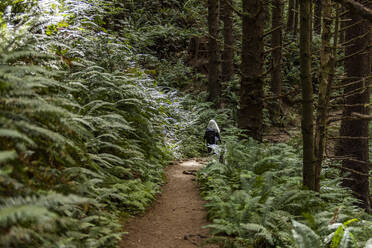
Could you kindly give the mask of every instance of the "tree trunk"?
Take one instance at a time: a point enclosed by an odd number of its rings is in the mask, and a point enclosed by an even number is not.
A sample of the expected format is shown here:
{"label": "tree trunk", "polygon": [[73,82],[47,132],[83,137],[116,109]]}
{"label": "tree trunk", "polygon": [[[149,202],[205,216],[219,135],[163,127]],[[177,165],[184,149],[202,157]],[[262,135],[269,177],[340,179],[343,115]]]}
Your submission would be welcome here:
{"label": "tree trunk", "polygon": [[321,29],[322,11],[322,0],[315,0],[314,18],[314,30],[316,34],[320,34],[321,33]]}
{"label": "tree trunk", "polygon": [[262,141],[262,131],[263,99],[263,75],[264,47],[263,39],[265,10],[263,0],[243,0],[243,27],[242,50],[241,79],[240,102],[240,107],[238,115],[238,124],[239,128],[243,129],[247,135],[252,137],[258,141]]}
{"label": "tree trunk", "polygon": [[233,9],[229,6],[233,4],[231,0],[222,0],[221,4],[222,4],[223,15],[221,12],[224,28],[223,32],[224,40],[223,60],[222,73],[222,80],[223,82],[230,81],[232,78],[234,71],[234,65],[233,61],[234,57],[234,48],[233,25]]}
{"label": "tree trunk", "polygon": [[209,56],[208,67],[208,94],[209,92],[208,100],[215,102],[216,106],[219,106],[220,96],[219,68],[219,55],[217,37],[218,37],[219,17],[219,0],[208,0],[208,28],[209,32],[208,47]]}
{"label": "tree trunk", "polygon": [[302,91],[302,120],[303,156],[303,185],[310,190],[314,190],[314,184],[315,180],[314,173],[314,159],[313,126],[313,93],[311,73],[311,44],[312,22],[311,23],[312,13],[311,9],[312,1],[310,0],[301,0],[300,7],[300,64]]}
{"label": "tree trunk", "polygon": [[[369,24],[361,18],[358,12],[351,10],[346,17],[349,20],[346,25],[350,25],[362,21],[361,22],[346,30],[346,41],[356,39],[353,43],[348,45],[345,49],[345,70],[348,80],[345,80],[345,83],[362,79],[359,83],[355,83],[344,88],[344,94],[347,95],[354,92],[355,93],[345,98],[345,106],[343,112],[343,117],[348,117],[354,112],[366,115],[369,113],[369,95],[368,80],[362,78],[370,75],[369,52],[368,46],[369,44],[369,35],[365,35],[369,30]],[[340,141],[339,152],[345,157],[351,158],[342,161],[343,173],[344,176],[342,185],[351,189],[353,193],[361,202],[359,206],[369,211],[370,206],[369,197],[369,181],[368,177],[369,169],[368,142],[368,120],[361,119],[357,120],[343,119],[341,123],[340,136],[345,138]],[[353,54],[355,56],[347,57]]]}
{"label": "tree trunk", "polygon": [[318,193],[320,190],[320,175],[325,152],[327,131],[328,108],[330,96],[335,70],[335,63],[336,49],[338,42],[338,13],[337,11],[335,34],[334,39],[333,50],[331,44],[332,32],[331,28],[332,24],[332,17],[331,0],[323,0],[322,3],[323,17],[322,40],[322,44],[320,62],[320,78],[318,98],[318,104],[316,120],[315,145],[315,154],[316,158],[315,167],[315,189]]}
{"label": "tree trunk", "polygon": [[[341,21],[340,23],[340,29],[339,33],[340,39],[340,44],[343,44],[345,41],[345,31],[343,30],[346,25],[345,26],[345,21],[342,21],[344,18],[344,16],[340,16]],[[345,10],[345,8],[341,7],[340,12],[343,13]],[[344,51],[343,47],[342,50]],[[340,9],[340,6],[338,6],[339,7]]]}
{"label": "tree trunk", "polygon": [[293,32],[297,35],[298,28],[299,16],[299,0],[295,0],[295,10],[294,21]]}
{"label": "tree trunk", "polygon": [[287,19],[287,25],[286,30],[289,34],[289,32],[293,32],[294,23],[294,19],[295,1],[297,0],[289,0],[288,8]]}
{"label": "tree trunk", "polygon": [[275,103],[274,114],[274,120],[277,120],[280,115],[281,103],[279,96],[281,95],[282,75],[282,29],[283,9],[284,3],[283,5],[283,0],[272,0],[272,29],[280,27],[280,28],[276,30],[272,33],[271,46],[273,50],[272,53],[272,57],[271,64],[272,68],[271,77],[271,89],[273,93],[277,98],[277,102]]}

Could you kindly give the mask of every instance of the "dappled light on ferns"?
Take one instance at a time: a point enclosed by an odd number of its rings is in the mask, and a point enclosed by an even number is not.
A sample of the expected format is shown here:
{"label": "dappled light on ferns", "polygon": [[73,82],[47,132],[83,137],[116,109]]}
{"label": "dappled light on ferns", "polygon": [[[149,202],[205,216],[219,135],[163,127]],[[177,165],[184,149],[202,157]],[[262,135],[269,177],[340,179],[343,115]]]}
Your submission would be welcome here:
{"label": "dappled light on ferns", "polygon": [[[106,34],[96,35],[96,31],[87,29],[84,37],[77,35],[79,29],[71,27],[70,31],[59,33],[52,37],[24,33],[11,39],[4,38],[4,30],[0,42],[0,189],[0,226],[2,233],[0,240],[0,247],[116,247],[122,235],[122,229],[119,221],[122,216],[142,211],[154,198],[163,179],[162,167],[170,160],[171,154],[165,144],[163,131],[166,120],[159,114],[167,110],[160,108],[167,97],[154,87],[154,83],[134,63],[129,67],[132,54],[122,43],[114,43],[111,36]],[[61,60],[52,53],[61,54]],[[102,44],[109,44],[99,49]]]}

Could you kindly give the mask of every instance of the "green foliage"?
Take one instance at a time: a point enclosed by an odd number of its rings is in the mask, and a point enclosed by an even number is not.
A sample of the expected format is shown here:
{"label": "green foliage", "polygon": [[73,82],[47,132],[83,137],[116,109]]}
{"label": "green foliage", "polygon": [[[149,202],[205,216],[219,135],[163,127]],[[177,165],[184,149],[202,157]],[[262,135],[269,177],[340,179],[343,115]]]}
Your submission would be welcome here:
{"label": "green foliage", "polygon": [[[353,247],[354,240],[358,240],[358,248],[372,235],[370,216],[354,206],[354,199],[348,191],[340,187],[340,181],[336,175],[337,171],[330,168],[324,168],[322,186],[320,194],[302,189],[301,161],[296,150],[287,144],[266,145],[250,140],[237,142],[232,141],[226,144],[226,151],[224,157],[224,165],[214,160],[198,173],[198,178],[204,199],[208,201],[206,205],[209,219],[213,220],[213,224],[209,225],[215,237],[211,241],[224,244],[228,247],[295,247],[327,247],[323,240],[330,236],[330,231],[337,232],[330,241],[334,247]],[[356,217],[361,220],[349,227],[350,223]],[[328,226],[332,219],[337,220],[337,224]],[[332,229],[335,225],[340,228],[338,232]],[[342,213],[334,215],[340,211],[342,205]]]}
{"label": "green foliage", "polygon": [[81,243],[88,243],[92,247],[102,247],[102,245],[112,246],[119,237],[121,227],[115,220],[115,216],[109,214],[98,216],[92,214],[92,211],[97,212],[101,208],[98,203],[92,200],[72,195],[66,196],[51,192],[45,195],[11,198],[3,198],[0,203],[0,226],[2,233],[0,240],[2,247],[30,247],[30,243],[38,247],[59,247],[63,246],[74,247],[81,247]]}
{"label": "green foliage", "polygon": [[124,36],[131,40],[135,40],[136,48],[148,54],[152,54],[160,58],[165,58],[170,59],[175,56],[179,58],[179,52],[184,51],[190,38],[197,33],[200,26],[194,24],[198,24],[201,18],[200,12],[205,11],[205,9],[200,9],[201,4],[193,4],[192,1],[148,1],[139,0],[127,2],[126,11],[128,15],[128,26],[131,27],[131,32],[124,32]]}
{"label": "green foliage", "polygon": [[372,247],[372,238],[368,240],[365,246],[365,248],[369,248]]}
{"label": "green foliage", "polygon": [[[352,232],[353,228],[347,227],[352,223],[358,221],[358,219],[352,219],[341,223],[336,223],[329,226],[328,227],[329,230],[333,230],[336,226],[336,230],[330,234],[322,241],[319,235],[318,235],[310,228],[303,224],[293,221],[293,225],[294,229],[292,230],[295,241],[298,247],[314,247],[314,243],[318,247],[344,248],[351,247],[360,247],[357,240]],[[368,247],[368,240],[365,246]]]}
{"label": "green foliage", "polygon": [[301,223],[297,222],[293,220],[293,231],[292,229],[293,236],[297,245],[297,247],[302,248],[318,247],[320,248],[321,246],[321,242],[320,238],[312,229]]}
{"label": "green foliage", "polygon": [[[167,134],[176,130],[168,120],[168,113],[177,108],[170,105],[168,99],[172,92],[161,92],[154,82],[136,62],[136,57],[127,40],[121,39],[101,31],[105,28],[97,24],[100,18],[93,19],[92,12],[103,18],[107,13],[108,5],[100,5],[99,1],[93,2],[70,1],[60,5],[52,6],[53,17],[60,15],[64,18],[39,25],[37,20],[49,16],[45,11],[37,18],[31,18],[19,27],[8,25],[1,31],[0,44],[0,211],[0,247],[116,247],[123,233],[119,219],[145,210],[158,192],[163,181],[163,168],[173,157],[170,146],[174,139],[165,140]],[[172,97],[178,102],[178,97]],[[61,26],[61,22],[68,23]]]}
{"label": "green foliage", "polygon": [[331,228],[335,226],[339,226],[338,227],[335,232],[331,234],[327,239],[332,238],[331,243],[331,248],[344,247],[352,247],[350,246],[358,247],[357,242],[357,241],[354,236],[350,231],[349,225],[354,222],[358,221],[358,219],[352,219],[340,224],[332,225]]}

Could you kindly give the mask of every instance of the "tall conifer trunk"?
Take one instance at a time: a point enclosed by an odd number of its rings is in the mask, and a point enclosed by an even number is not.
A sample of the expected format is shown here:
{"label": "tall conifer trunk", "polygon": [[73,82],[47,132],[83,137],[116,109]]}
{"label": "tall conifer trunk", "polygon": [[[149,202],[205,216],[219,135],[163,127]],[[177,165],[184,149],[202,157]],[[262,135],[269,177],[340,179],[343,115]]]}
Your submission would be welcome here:
{"label": "tall conifer trunk", "polygon": [[221,13],[222,18],[224,26],[223,34],[224,38],[224,47],[222,61],[223,61],[222,68],[222,80],[223,82],[230,81],[232,78],[234,71],[234,66],[233,62],[234,54],[234,48],[233,25],[233,10],[230,6],[234,3],[230,0],[221,0],[221,2],[223,13]]}
{"label": "tall conifer trunk", "polygon": [[295,0],[295,6],[294,21],[293,31],[296,36],[297,34],[298,29],[299,17],[299,3],[300,5],[299,1],[301,0]]}
{"label": "tall conifer trunk", "polygon": [[322,12],[323,17],[322,26],[322,45],[320,63],[321,61],[319,90],[318,97],[318,104],[316,118],[315,143],[315,154],[316,158],[315,167],[315,190],[319,192],[320,190],[320,175],[324,158],[326,142],[327,130],[328,107],[335,69],[336,49],[338,42],[338,33],[339,29],[338,16],[339,10],[337,10],[336,25],[334,39],[333,50],[331,44],[332,32],[331,28],[332,24],[331,0],[322,0]]}
{"label": "tall conifer trunk", "polygon": [[271,78],[271,87],[273,94],[277,97],[277,101],[275,105],[274,112],[274,119],[278,118],[280,114],[281,105],[281,101],[279,96],[281,95],[282,75],[282,32],[283,10],[283,0],[272,0],[272,29],[281,27],[272,33],[271,46],[273,50],[272,55],[272,59],[271,63],[272,67]]}
{"label": "tall conifer trunk", "polygon": [[294,23],[295,3],[296,0],[289,0],[288,6],[287,19],[287,24],[286,31],[289,32],[293,32]]}
{"label": "tall conifer trunk", "polygon": [[264,26],[265,12],[263,0],[243,0],[243,27],[242,50],[241,79],[240,102],[240,107],[238,115],[238,124],[239,128],[243,129],[247,135],[259,141],[262,141],[262,122],[263,100],[263,71],[264,47],[263,38]]}
{"label": "tall conifer trunk", "polygon": [[351,9],[345,17],[350,20],[346,25],[357,24],[350,28],[346,29],[345,41],[355,40],[345,48],[345,71],[348,79],[343,83],[357,82],[344,87],[345,105],[343,113],[344,118],[341,123],[340,133],[341,139],[338,153],[347,158],[342,163],[344,177],[342,185],[348,187],[353,191],[353,193],[361,202],[360,206],[367,210],[370,208],[369,195],[369,182],[368,178],[369,168],[368,143],[368,120],[359,119],[355,120],[347,118],[354,112],[361,114],[368,115],[369,111],[369,91],[368,84],[369,80],[365,79],[370,73],[369,55],[368,51],[369,39],[370,35],[365,35],[369,30],[369,25],[366,21],[362,21],[362,17]]}
{"label": "tall conifer trunk", "polygon": [[322,19],[322,0],[315,0],[314,17],[314,30],[316,34],[320,34],[321,33],[321,29],[322,23],[321,25]]}
{"label": "tall conifer trunk", "polygon": [[218,39],[219,15],[219,0],[208,0],[208,28],[209,32],[208,47],[209,58],[208,67],[208,92],[209,94],[208,99],[215,102],[216,106],[219,106],[220,100],[220,93],[221,89],[219,79],[220,74],[219,73],[219,55],[217,37]]}
{"label": "tall conifer trunk", "polygon": [[313,93],[311,73],[311,42],[312,24],[311,20],[312,16],[311,6],[312,2],[311,0],[300,0],[300,58],[302,93],[302,125],[303,151],[303,185],[309,189],[314,191],[314,185],[315,181],[314,174],[314,154],[313,131]]}

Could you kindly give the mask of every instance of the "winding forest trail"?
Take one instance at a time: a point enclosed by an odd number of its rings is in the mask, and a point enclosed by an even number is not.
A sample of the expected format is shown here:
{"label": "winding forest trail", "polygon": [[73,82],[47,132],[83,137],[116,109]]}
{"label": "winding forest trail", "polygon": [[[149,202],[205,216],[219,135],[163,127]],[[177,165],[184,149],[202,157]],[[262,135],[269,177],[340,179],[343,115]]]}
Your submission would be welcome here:
{"label": "winding forest trail", "polygon": [[[209,230],[201,227],[207,225],[206,215],[206,211],[203,206],[205,202],[201,199],[197,185],[193,180],[195,176],[182,173],[185,171],[198,170],[202,165],[202,161],[190,160],[169,167],[166,171],[167,180],[167,184],[163,186],[162,193],[152,207],[142,216],[131,219],[125,225],[125,231],[130,233],[124,236],[120,248],[191,248],[200,247],[200,243],[207,238]],[[207,245],[202,247],[214,248],[218,246]]]}

